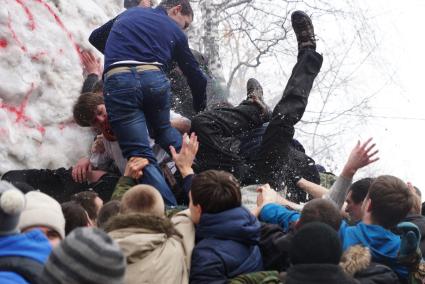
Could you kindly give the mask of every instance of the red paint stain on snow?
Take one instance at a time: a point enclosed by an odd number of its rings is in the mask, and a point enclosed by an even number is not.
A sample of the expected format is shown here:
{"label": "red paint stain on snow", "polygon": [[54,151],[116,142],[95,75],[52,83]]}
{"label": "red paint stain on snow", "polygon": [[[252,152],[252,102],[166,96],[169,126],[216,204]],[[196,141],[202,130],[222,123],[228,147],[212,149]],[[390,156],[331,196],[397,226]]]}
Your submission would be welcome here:
{"label": "red paint stain on snow", "polygon": [[[37,129],[43,136],[45,133],[45,127],[26,114],[26,108],[33,92],[36,88],[34,83],[32,83],[30,88],[22,101],[18,106],[14,106],[0,102],[0,108],[4,109],[16,116],[15,122],[20,124],[27,128]],[[75,41],[70,31],[66,28],[61,19],[55,12],[50,5],[43,0],[34,0],[44,6],[53,17],[56,23],[63,31],[76,52],[81,62],[81,48]],[[9,12],[8,16],[7,27],[13,39],[24,53],[29,52],[27,47],[18,36],[12,25],[12,18]],[[28,20],[28,26],[29,30],[34,31],[36,30],[36,22],[34,18],[34,15],[27,5],[26,6],[23,0],[15,0],[22,8]],[[47,51],[40,51],[29,54],[30,58],[34,61],[38,61],[43,57],[49,55]],[[0,38],[0,48],[6,48],[9,44],[7,40],[3,38]],[[4,135],[10,132],[6,129],[0,129],[0,135]],[[69,125],[62,123],[58,126],[61,131]],[[58,52],[62,56],[64,55],[64,51],[61,47]],[[52,64],[54,64],[56,58],[52,58]]]}
{"label": "red paint stain on snow", "polygon": [[36,61],[38,61],[42,58],[40,57],[46,56],[49,54],[45,51],[41,51],[31,55],[31,60]]}
{"label": "red paint stain on snow", "polygon": [[45,6],[46,8],[49,12],[54,18],[56,22],[63,31],[64,31],[68,38],[71,44],[72,44],[80,59],[81,60],[82,59],[81,54],[81,49],[79,45],[75,42],[71,33],[65,26],[60,18],[54,11],[49,4],[45,2],[42,0],[36,0],[36,2],[38,2]]}
{"label": "red paint stain on snow", "polygon": [[28,7],[21,1],[23,0],[16,0],[17,3],[22,6],[23,9],[25,13],[26,14],[29,21],[28,26],[31,29],[29,30],[34,30],[35,28],[35,24],[34,17],[32,13]]}
{"label": "red paint stain on snow", "polygon": [[30,89],[27,91],[25,96],[21,103],[17,106],[13,106],[8,104],[2,103],[0,103],[0,108],[6,109],[8,111],[16,115],[15,123],[19,123],[23,125],[27,128],[36,128],[43,136],[45,133],[45,128],[40,124],[30,117],[31,116],[26,115],[26,109],[30,98],[36,88],[35,84],[31,83]]}
{"label": "red paint stain on snow", "polygon": [[23,52],[27,52],[27,49],[25,45],[21,42],[12,26],[12,19],[10,14],[9,12],[7,24],[9,30],[12,35],[12,37],[16,42],[20,48]]}
{"label": "red paint stain on snow", "polygon": [[8,45],[8,43],[6,39],[2,38],[0,40],[0,48],[6,48]]}

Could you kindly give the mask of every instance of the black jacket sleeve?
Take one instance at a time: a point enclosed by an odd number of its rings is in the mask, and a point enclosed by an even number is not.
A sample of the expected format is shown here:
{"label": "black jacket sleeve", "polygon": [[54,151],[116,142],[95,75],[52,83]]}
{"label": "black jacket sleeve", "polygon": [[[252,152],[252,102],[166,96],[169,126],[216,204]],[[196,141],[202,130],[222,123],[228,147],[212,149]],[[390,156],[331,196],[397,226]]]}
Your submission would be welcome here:
{"label": "black jacket sleeve", "polygon": [[95,85],[99,80],[99,76],[97,74],[91,73],[93,74],[89,74],[84,81],[81,92],[82,93],[92,92]]}
{"label": "black jacket sleeve", "polygon": [[103,54],[105,49],[106,43],[113,25],[117,18],[116,16],[115,18],[114,18],[92,32],[89,38],[89,42],[99,51]]}

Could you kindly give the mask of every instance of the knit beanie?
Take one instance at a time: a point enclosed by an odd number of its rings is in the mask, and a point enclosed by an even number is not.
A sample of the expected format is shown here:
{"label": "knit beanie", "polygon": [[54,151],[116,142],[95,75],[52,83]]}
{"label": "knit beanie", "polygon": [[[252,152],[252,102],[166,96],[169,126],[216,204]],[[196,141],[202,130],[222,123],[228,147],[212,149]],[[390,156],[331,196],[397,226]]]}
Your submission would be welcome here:
{"label": "knit beanie", "polygon": [[123,283],[124,279],[126,264],[126,260],[117,243],[113,240],[102,230],[94,227],[80,227],[72,231],[52,252],[46,264],[41,277],[42,283],[51,284],[78,284],[82,283],[103,284],[118,284]]}
{"label": "knit beanie", "polygon": [[49,228],[57,232],[63,240],[65,237],[65,220],[60,204],[56,200],[44,193],[36,191],[31,191],[25,194],[26,200],[26,206],[24,211],[22,212],[20,220],[18,225],[20,230],[23,230],[30,227],[39,226],[44,226]]}
{"label": "knit beanie", "polygon": [[333,228],[326,224],[317,222],[314,222],[303,225],[295,234],[293,238],[289,254],[290,258],[292,264],[338,264],[342,255],[342,248],[340,240],[337,233]]}
{"label": "knit beanie", "polygon": [[17,227],[19,221],[20,213],[24,210],[25,206],[25,199],[24,194],[17,189],[9,183],[5,181],[0,181],[0,235],[8,235],[20,233]]}

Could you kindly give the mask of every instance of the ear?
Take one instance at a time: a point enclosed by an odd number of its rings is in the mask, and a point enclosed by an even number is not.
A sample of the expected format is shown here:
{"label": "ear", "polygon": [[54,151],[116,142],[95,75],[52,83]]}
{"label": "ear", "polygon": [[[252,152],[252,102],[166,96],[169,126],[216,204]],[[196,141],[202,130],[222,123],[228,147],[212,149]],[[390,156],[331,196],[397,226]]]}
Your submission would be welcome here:
{"label": "ear", "polygon": [[370,199],[369,197],[366,201],[366,212],[371,212],[372,210],[372,204]]}
{"label": "ear", "polygon": [[200,204],[196,204],[198,205],[194,205],[195,210],[196,208],[197,214],[198,212],[200,216],[202,213],[202,208]]}
{"label": "ear", "polygon": [[172,8],[172,14],[176,15],[182,11],[182,7],[180,4]]}

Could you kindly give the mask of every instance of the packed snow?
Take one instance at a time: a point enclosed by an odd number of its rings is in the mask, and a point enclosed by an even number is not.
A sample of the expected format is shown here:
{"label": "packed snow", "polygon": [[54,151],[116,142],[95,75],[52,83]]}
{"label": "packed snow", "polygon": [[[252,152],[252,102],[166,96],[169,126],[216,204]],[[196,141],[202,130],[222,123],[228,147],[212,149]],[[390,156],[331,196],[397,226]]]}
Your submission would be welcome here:
{"label": "packed snow", "polygon": [[1,0],[0,19],[0,72],[2,80],[0,87],[0,174],[12,169],[27,168],[53,168],[72,165],[77,159],[87,154],[90,142],[93,137],[89,130],[83,130],[72,121],[72,105],[80,92],[83,80],[83,72],[80,60],[80,51],[87,49],[94,51],[87,40],[92,29],[100,25],[118,13],[123,9],[121,0],[108,1],[98,0],[35,0],[31,1],[19,0]]}

